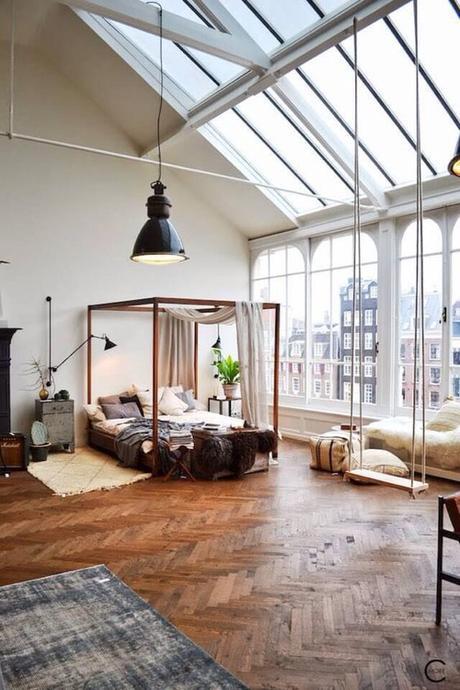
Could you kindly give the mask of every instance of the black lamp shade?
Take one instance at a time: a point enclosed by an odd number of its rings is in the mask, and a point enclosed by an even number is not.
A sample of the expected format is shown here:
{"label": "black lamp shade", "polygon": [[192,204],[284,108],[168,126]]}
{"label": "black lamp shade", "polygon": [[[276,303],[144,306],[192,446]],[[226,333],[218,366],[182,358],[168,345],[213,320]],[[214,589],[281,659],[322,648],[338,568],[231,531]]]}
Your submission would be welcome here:
{"label": "black lamp shade", "polygon": [[216,341],[211,347],[212,350],[220,350],[222,349],[220,336],[219,334]]}
{"label": "black lamp shade", "polygon": [[459,137],[456,148],[455,153],[453,157],[449,163],[448,168],[449,173],[455,176],[460,177],[460,137]]}
{"label": "black lamp shade", "polygon": [[187,259],[181,238],[169,219],[169,211],[171,204],[168,198],[163,194],[165,187],[160,181],[154,185],[154,195],[149,197],[147,201],[148,219],[142,228],[136,240],[131,257],[133,261],[149,264],[165,264],[181,262]]}
{"label": "black lamp shade", "polygon": [[105,342],[104,351],[106,351],[113,348],[117,346],[114,342],[113,342],[106,336],[104,336]]}

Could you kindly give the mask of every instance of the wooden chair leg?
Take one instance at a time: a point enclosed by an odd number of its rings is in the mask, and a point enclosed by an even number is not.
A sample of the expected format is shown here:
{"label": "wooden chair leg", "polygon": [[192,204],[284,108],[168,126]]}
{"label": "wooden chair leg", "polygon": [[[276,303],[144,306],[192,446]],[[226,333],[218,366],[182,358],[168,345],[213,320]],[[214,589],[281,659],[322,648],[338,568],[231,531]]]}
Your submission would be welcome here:
{"label": "wooden chair leg", "polygon": [[442,614],[442,583],[443,561],[443,546],[444,500],[442,496],[438,496],[438,529],[437,552],[437,571],[436,594],[436,620],[435,618],[436,625],[440,625]]}

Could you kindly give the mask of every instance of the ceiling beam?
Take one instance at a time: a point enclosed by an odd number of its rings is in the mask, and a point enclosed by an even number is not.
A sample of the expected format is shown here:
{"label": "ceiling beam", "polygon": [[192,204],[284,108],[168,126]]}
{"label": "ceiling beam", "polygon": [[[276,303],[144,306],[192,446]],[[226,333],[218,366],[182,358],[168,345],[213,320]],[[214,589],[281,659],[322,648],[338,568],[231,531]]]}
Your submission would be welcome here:
{"label": "ceiling beam", "polygon": [[[235,35],[214,29],[163,9],[162,16],[162,24],[163,36],[167,39],[202,51],[243,66],[248,69],[265,70],[271,65],[268,57],[253,41],[249,41],[242,35]],[[160,10],[156,7],[137,0],[62,0],[62,4],[113,20],[155,35],[159,35],[160,29]]]}
{"label": "ceiling beam", "polygon": [[[311,132],[316,139],[328,153],[333,160],[353,179],[354,175],[354,163],[352,151],[348,150],[342,141],[318,116],[307,100],[286,78],[282,78],[272,89],[284,104],[292,111],[307,130]],[[375,206],[382,208],[387,206],[384,194],[377,183],[361,165],[360,176],[360,186],[362,191]]]}
{"label": "ceiling beam", "polygon": [[271,55],[272,64],[264,74],[257,76],[247,72],[208,96],[190,109],[188,120],[184,127],[199,127],[218,115],[237,105],[250,95],[254,95],[271,86],[281,77],[340,42],[352,34],[354,16],[358,21],[358,30],[362,29],[407,3],[409,0],[353,0],[344,7],[327,15],[313,24],[305,31],[284,44]]}

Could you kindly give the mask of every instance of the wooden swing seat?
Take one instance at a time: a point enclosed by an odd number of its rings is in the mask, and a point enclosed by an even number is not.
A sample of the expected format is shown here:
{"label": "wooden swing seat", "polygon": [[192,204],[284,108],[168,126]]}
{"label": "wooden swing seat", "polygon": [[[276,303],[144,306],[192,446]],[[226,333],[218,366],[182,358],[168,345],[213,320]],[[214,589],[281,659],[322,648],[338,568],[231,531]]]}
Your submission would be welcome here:
{"label": "wooden swing seat", "polygon": [[428,483],[414,480],[412,484],[410,478],[395,476],[365,469],[355,469],[345,472],[345,478],[358,481],[363,481],[376,483],[407,492],[411,494],[417,494],[427,490],[429,486]]}

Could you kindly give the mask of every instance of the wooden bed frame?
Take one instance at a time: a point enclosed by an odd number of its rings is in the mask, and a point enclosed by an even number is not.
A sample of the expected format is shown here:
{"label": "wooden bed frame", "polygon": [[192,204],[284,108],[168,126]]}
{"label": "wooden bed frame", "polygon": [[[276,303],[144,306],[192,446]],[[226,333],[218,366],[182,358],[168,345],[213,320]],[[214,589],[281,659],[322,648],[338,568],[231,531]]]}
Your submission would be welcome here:
{"label": "wooden bed frame", "polygon": [[[92,341],[90,337],[92,333],[92,322],[93,312],[100,311],[143,313],[152,313],[152,337],[153,343],[152,366],[152,440],[153,444],[152,459],[155,460],[158,452],[158,376],[159,356],[159,314],[165,310],[163,305],[183,305],[195,307],[205,313],[216,311],[222,307],[236,307],[236,301],[198,299],[170,297],[154,297],[107,303],[88,305],[87,312],[87,333],[88,337],[87,354],[87,403],[92,404]],[[280,350],[280,303],[263,302],[261,308],[274,310],[275,314],[274,344],[273,401],[273,427],[278,440],[279,414],[279,372]],[[114,440],[110,439],[108,434],[104,434],[90,429],[89,442],[104,448],[110,452],[114,452]],[[198,397],[198,359],[199,323],[194,323],[194,363],[195,397]],[[276,446],[273,455],[274,459],[278,455]]]}

